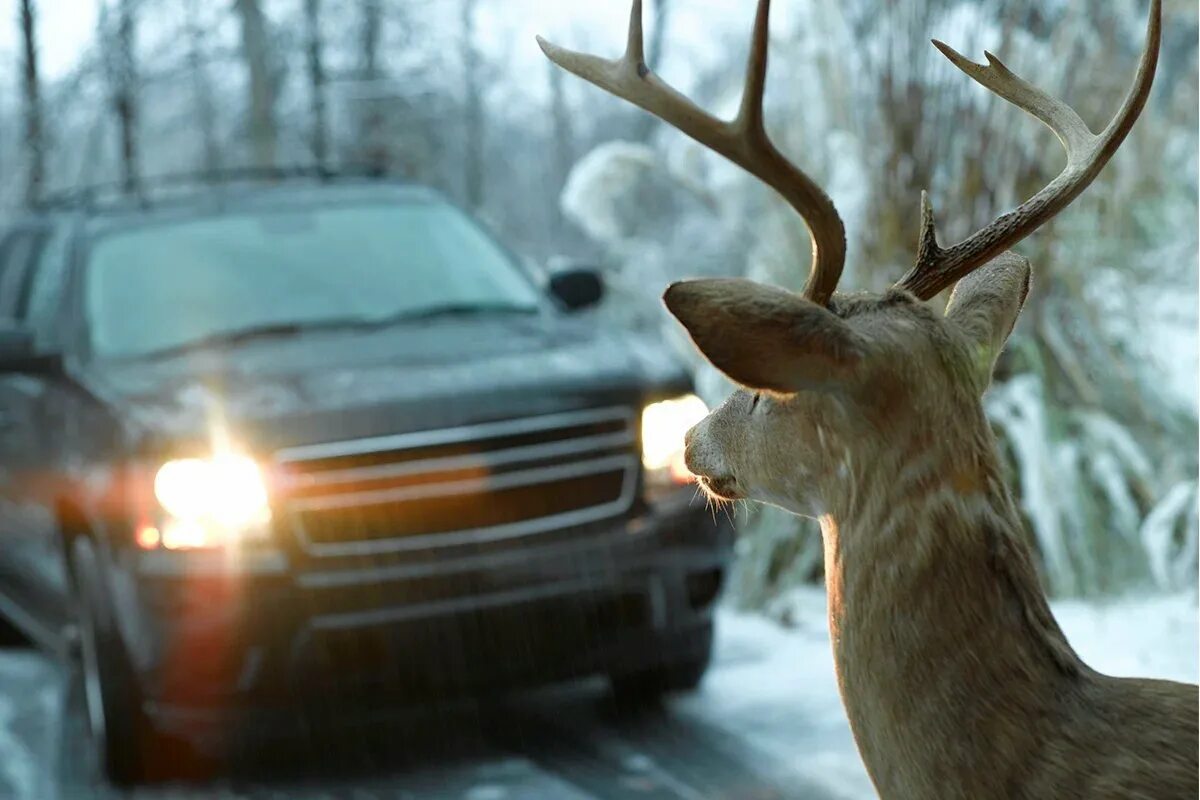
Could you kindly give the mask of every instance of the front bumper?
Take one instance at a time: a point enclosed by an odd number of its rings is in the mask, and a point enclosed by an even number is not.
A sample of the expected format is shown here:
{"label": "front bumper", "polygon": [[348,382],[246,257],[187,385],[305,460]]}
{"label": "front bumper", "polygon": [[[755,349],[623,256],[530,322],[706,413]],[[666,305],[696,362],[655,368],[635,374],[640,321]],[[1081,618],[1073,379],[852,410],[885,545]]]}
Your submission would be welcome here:
{"label": "front bumper", "polygon": [[133,572],[134,590],[126,594],[122,633],[151,708],[286,706],[338,697],[416,699],[538,684],[587,674],[628,672],[689,659],[698,636],[707,628],[732,550],[732,526],[682,495],[619,522],[599,523],[546,539],[534,536],[497,552],[429,551],[405,560],[300,561],[279,553],[235,559],[208,554],[139,553]]}

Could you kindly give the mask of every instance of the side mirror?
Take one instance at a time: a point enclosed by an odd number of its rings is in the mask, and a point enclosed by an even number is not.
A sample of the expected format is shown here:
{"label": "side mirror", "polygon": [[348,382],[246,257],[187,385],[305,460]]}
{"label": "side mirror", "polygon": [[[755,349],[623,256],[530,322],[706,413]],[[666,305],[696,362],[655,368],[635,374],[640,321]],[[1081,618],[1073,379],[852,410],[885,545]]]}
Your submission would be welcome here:
{"label": "side mirror", "polygon": [[61,371],[62,365],[61,355],[53,354],[45,354],[37,352],[32,332],[22,328],[0,323],[0,374],[13,373],[44,374],[53,374]]}
{"label": "side mirror", "polygon": [[581,267],[567,267],[553,271],[548,280],[548,289],[551,295],[558,299],[568,311],[580,310],[598,304],[604,295],[604,284],[599,272],[593,269]]}

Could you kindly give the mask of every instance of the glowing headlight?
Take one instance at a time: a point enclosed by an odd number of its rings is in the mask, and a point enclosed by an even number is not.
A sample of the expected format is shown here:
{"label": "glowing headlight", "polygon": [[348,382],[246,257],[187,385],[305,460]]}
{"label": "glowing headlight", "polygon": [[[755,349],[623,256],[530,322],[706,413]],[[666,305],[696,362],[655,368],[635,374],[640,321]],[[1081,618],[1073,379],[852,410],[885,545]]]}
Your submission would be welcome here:
{"label": "glowing headlight", "polygon": [[683,463],[685,433],[708,414],[708,408],[699,397],[690,394],[678,398],[654,403],[645,408],[642,415],[642,462],[648,472],[669,472],[669,477],[682,484],[691,478]]}
{"label": "glowing headlight", "polygon": [[213,546],[248,534],[261,533],[271,514],[264,478],[258,464],[247,456],[235,454],[222,454],[207,458],[191,458],[168,461],[158,471],[154,480],[154,491],[159,504],[173,518],[163,523],[162,544],[170,549],[180,549]]}

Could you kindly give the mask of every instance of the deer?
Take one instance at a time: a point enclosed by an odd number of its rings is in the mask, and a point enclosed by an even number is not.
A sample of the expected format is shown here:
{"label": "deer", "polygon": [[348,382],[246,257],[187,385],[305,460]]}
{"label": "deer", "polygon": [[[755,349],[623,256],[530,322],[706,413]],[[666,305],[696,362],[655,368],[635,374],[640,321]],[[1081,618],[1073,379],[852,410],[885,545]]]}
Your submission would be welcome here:
{"label": "deer", "polygon": [[[1109,677],[1090,668],[1073,649],[1050,610],[1015,502],[1005,484],[996,443],[981,401],[1031,287],[1031,264],[1011,249],[1062,211],[1090,185],[1128,136],[1147,101],[1156,72],[1161,36],[1161,0],[1152,0],[1147,38],[1132,88],[1109,126],[1096,135],[1072,108],[1014,74],[991,53],[978,65],[936,39],[933,44],[968,77],[1051,128],[1067,151],[1067,165],[1060,175],[1023,204],[952,247],[940,243],[929,195],[923,192],[916,264],[883,294],[836,292],[847,254],[844,225],[827,194],[775,147],[764,126],[770,0],[758,0],[741,108],[731,122],[705,112],[645,66],[641,0],[634,0],[625,54],[613,60],[566,49],[537,37],[543,51],[557,66],[649,112],[770,186],[798,212],[812,235],[812,263],[801,294],[735,277],[688,280],[669,285],[662,299],[702,355],[738,389],[687,434],[685,463],[714,502],[755,501],[819,520],[823,542],[829,629],[839,691],[860,757],[882,798],[1195,798],[1198,793],[1198,686],[1168,681]],[[953,290],[942,312],[929,303],[948,288]]]}

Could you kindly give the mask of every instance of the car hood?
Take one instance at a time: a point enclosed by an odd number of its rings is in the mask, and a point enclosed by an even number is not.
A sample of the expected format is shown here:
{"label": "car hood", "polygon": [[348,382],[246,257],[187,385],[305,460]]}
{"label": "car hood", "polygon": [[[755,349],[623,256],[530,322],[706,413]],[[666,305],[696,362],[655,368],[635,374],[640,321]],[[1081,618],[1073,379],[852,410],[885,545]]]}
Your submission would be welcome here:
{"label": "car hood", "polygon": [[164,440],[171,446],[181,439],[208,438],[219,425],[248,447],[270,448],[398,433],[609,404],[634,404],[653,394],[686,390],[690,383],[681,364],[658,337],[601,329],[593,321],[541,315],[529,318],[425,323],[369,333],[318,333],[262,341],[159,360],[93,366],[91,382],[97,394],[125,423],[130,436],[140,442]]}

